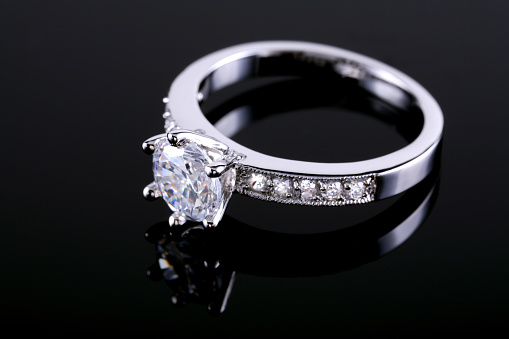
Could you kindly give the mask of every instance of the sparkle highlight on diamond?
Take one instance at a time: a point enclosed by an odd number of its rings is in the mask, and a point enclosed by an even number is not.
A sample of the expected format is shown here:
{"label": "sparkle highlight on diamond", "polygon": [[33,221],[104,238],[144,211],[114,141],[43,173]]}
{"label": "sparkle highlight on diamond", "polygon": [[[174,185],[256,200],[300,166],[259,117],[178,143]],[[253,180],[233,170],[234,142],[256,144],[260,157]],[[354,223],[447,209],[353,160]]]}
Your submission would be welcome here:
{"label": "sparkle highlight on diamond", "polygon": [[346,176],[314,177],[284,174],[280,173],[260,170],[240,165],[238,169],[235,189],[238,193],[247,195],[254,198],[288,204],[293,204],[317,206],[339,206],[368,203],[374,201],[377,187],[377,178],[375,174],[368,174],[360,176]]}
{"label": "sparkle highlight on diamond", "polygon": [[292,189],[291,184],[289,179],[279,178],[274,178],[272,181],[273,187],[273,191],[274,195],[282,199],[286,199],[292,195]]}
{"label": "sparkle highlight on diamond", "polygon": [[187,220],[200,222],[213,217],[225,206],[232,193],[235,177],[235,169],[231,169],[218,178],[208,177],[205,171],[205,166],[224,157],[221,151],[203,147],[192,142],[187,142],[178,147],[171,146],[167,138],[160,138],[155,143],[155,151],[153,155],[153,170],[155,181],[165,201],[173,211],[185,216]]}
{"label": "sparkle highlight on diamond", "polygon": [[344,192],[344,196],[348,199],[350,199],[355,200],[360,198],[364,195],[365,191],[365,186],[362,180],[349,180],[347,181],[346,181],[344,186],[345,188],[343,192]]}
{"label": "sparkle highlight on diamond", "polygon": [[317,189],[316,184],[314,181],[308,180],[302,180],[300,184],[301,196],[302,199],[307,200],[314,200],[317,195]]}
{"label": "sparkle highlight on diamond", "polygon": [[267,186],[267,178],[261,174],[259,174],[253,173],[248,180],[248,184],[251,190],[258,192],[261,192],[265,190]]}
{"label": "sparkle highlight on diamond", "polygon": [[324,189],[322,193],[322,196],[327,200],[336,200],[340,198],[343,191],[343,187],[341,183],[339,181],[335,182],[334,182],[327,185],[327,184],[324,185]]}

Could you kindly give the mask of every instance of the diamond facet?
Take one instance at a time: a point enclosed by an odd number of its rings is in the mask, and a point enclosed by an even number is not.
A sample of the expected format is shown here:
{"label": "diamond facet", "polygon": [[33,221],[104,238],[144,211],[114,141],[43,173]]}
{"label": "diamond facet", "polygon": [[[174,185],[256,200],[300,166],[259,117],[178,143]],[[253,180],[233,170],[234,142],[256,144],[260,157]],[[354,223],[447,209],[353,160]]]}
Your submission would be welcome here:
{"label": "diamond facet", "polygon": [[308,180],[302,180],[300,184],[301,196],[302,200],[310,200],[314,199],[317,195],[317,189],[316,184],[314,181]]}
{"label": "diamond facet", "polygon": [[352,200],[356,200],[360,198],[364,195],[365,191],[365,186],[362,180],[358,180],[352,179],[347,181],[346,181],[344,185],[343,195],[348,199]]}
{"label": "diamond facet", "polygon": [[343,190],[343,185],[339,182],[332,182],[334,183],[330,183],[323,185],[325,186],[322,195],[325,199],[330,200],[335,200],[339,199]]}
{"label": "diamond facet", "polygon": [[265,190],[267,185],[267,178],[261,174],[256,173],[252,173],[247,182],[251,190],[258,192],[261,192]]}
{"label": "diamond facet", "polygon": [[272,179],[273,187],[273,191],[274,195],[280,198],[286,199],[287,198],[291,195],[292,191],[291,184],[289,179],[277,178],[278,177]]}
{"label": "diamond facet", "polygon": [[156,141],[153,157],[153,169],[155,181],[164,199],[173,211],[183,215],[189,220],[198,222],[215,217],[218,213],[222,213],[231,195],[235,179],[235,168],[230,169],[218,178],[210,178],[205,171],[205,166],[222,158],[224,155],[221,151],[204,147],[192,142],[187,142],[178,147],[171,146],[167,138],[161,138]]}

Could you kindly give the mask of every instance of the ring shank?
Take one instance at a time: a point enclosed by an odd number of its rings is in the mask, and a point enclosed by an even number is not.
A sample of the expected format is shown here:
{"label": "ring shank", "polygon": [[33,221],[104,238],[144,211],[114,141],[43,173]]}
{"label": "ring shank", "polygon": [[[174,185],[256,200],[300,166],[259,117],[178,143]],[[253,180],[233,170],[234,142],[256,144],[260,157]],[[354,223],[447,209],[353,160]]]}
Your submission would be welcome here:
{"label": "ring shank", "polygon": [[217,68],[208,74],[200,84],[201,101],[206,101],[210,95],[227,87],[249,79],[262,77],[289,76],[309,78],[336,77],[357,79],[358,86],[373,94],[384,101],[400,109],[407,110],[415,103],[415,98],[400,87],[386,75],[385,79],[375,72],[371,72],[362,65],[347,59],[341,59],[327,55],[323,55],[301,52],[280,52],[276,51],[268,55],[249,55],[236,59]]}
{"label": "ring shank", "polygon": [[[250,43],[230,47],[205,56],[189,66],[175,79],[169,91],[167,108],[180,128],[187,129],[203,129],[206,134],[219,140],[237,151],[246,155],[243,165],[257,169],[288,174],[311,176],[351,176],[373,174],[377,176],[377,198],[381,199],[400,193],[420,182],[431,170],[435,164],[443,127],[443,118],[440,108],[434,99],[422,86],[406,75],[391,67],[373,59],[353,52],[330,46],[304,42],[280,41]],[[317,163],[278,158],[257,152],[235,142],[219,131],[204,116],[200,106],[213,93],[244,80],[268,76],[325,77],[333,77],[354,79],[360,87],[379,98],[404,111],[414,106],[419,107],[424,119],[422,130],[415,140],[408,145],[392,153],[376,158],[362,161],[339,163]]]}

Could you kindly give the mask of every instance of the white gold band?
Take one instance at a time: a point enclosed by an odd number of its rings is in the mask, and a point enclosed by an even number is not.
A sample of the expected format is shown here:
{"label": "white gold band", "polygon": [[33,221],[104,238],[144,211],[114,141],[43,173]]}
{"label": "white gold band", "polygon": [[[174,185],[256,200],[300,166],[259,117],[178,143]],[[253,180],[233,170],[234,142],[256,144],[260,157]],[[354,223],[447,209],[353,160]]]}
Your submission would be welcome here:
{"label": "white gold band", "polygon": [[[206,225],[218,225],[232,190],[255,198],[289,204],[337,206],[370,202],[398,194],[421,182],[432,170],[436,164],[443,127],[442,111],[434,98],[418,83],[398,70],[371,58],[339,48],[314,43],[287,41],[269,41],[243,44],[227,48],[208,55],[189,65],[174,81],[166,99],[165,127],[167,135],[153,137],[144,143],[144,149],[154,156],[154,171],[156,182],[144,194],[149,197],[162,196],[174,212],[169,224],[181,224],[187,220],[202,221]],[[352,80],[361,89],[403,112],[419,110],[422,127],[416,138],[406,146],[391,153],[368,160],[338,163],[317,163],[279,158],[255,151],[235,142],[213,125],[204,114],[201,107],[211,95],[229,86],[245,80],[272,76],[316,77],[321,76]],[[213,204],[204,206],[199,187],[205,187],[206,200],[215,200]],[[229,126],[229,130],[236,131],[242,126]],[[242,124],[233,119],[231,124]]]}
{"label": "white gold band", "polygon": [[[202,130],[208,135],[224,143],[247,157],[242,162],[243,173],[269,173],[267,180],[288,178],[292,179],[294,187],[298,187],[301,181],[316,177],[324,178],[327,183],[337,179],[342,182],[349,179],[376,177],[376,194],[365,199],[362,202],[385,198],[402,192],[421,181],[433,167],[443,128],[443,118],[441,110],[434,98],[419,84],[408,76],[389,66],[371,58],[340,48],[305,42],[281,41],[269,41],[244,44],[224,49],[203,57],[186,68],[174,81],[168,95],[167,109],[179,127],[183,129]],[[254,151],[235,142],[216,129],[207,119],[202,112],[200,106],[212,93],[242,80],[258,76],[278,75],[279,69],[278,59],[291,66],[284,67],[282,72],[294,71],[298,76],[300,72],[333,71],[344,77],[355,78],[361,87],[391,104],[404,110],[416,105],[421,109],[424,119],[422,130],[416,139],[405,147],[390,154],[373,159],[346,163],[317,163],[278,158]],[[238,183],[237,191],[254,197],[282,202],[310,204],[335,204],[317,195],[318,199],[282,199],[276,195],[249,189],[247,183]],[[322,185],[323,181],[315,184]]]}

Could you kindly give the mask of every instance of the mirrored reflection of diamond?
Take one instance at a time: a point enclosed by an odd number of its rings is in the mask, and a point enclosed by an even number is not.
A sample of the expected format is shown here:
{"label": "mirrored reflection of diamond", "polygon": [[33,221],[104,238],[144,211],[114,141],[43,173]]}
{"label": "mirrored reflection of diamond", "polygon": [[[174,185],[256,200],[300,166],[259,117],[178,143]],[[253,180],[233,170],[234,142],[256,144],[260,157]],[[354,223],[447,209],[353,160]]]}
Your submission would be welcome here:
{"label": "mirrored reflection of diamond", "polygon": [[286,199],[287,198],[291,195],[292,191],[291,184],[289,179],[275,178],[272,180],[273,186],[273,191],[274,195],[280,198]]}
{"label": "mirrored reflection of diamond", "polygon": [[184,215],[189,220],[199,222],[210,216],[216,215],[226,204],[231,195],[235,178],[235,170],[231,169],[218,178],[209,178],[205,171],[205,166],[222,158],[223,155],[221,151],[200,146],[192,142],[188,142],[181,146],[177,147],[172,146],[166,138],[161,138],[155,144],[155,151],[153,155],[153,169],[155,181],[164,199],[171,209]]}
{"label": "mirrored reflection of diamond", "polygon": [[247,182],[251,190],[258,192],[261,192],[265,190],[267,186],[267,178],[261,174],[256,173],[252,173]]}
{"label": "mirrored reflection of diamond", "polygon": [[183,306],[189,303],[193,303],[206,305],[209,312],[216,314],[220,314],[224,312],[234,282],[235,272],[228,265],[220,264],[219,253],[215,247],[206,245],[211,239],[201,229],[191,229],[186,231],[185,235],[163,232],[156,241],[157,262],[149,268],[149,277],[155,280],[163,279],[173,292],[171,302],[176,306]]}
{"label": "mirrored reflection of diamond", "polygon": [[350,179],[345,182],[344,186],[343,195],[348,199],[352,200],[356,200],[360,198],[364,195],[365,191],[365,186],[362,180]]}
{"label": "mirrored reflection of diamond", "polygon": [[179,276],[174,267],[168,260],[164,258],[160,258],[158,261],[159,267],[163,273],[163,277],[167,280],[170,281],[175,280],[179,278]]}
{"label": "mirrored reflection of diamond", "polygon": [[317,189],[316,184],[314,181],[308,180],[302,180],[300,184],[301,196],[302,199],[307,200],[313,200],[317,195]]}
{"label": "mirrored reflection of diamond", "polygon": [[325,188],[326,189],[322,192],[322,196],[326,199],[329,200],[336,200],[340,198],[341,194],[343,191],[343,187],[341,183],[339,182],[334,182],[332,183],[324,184]]}

